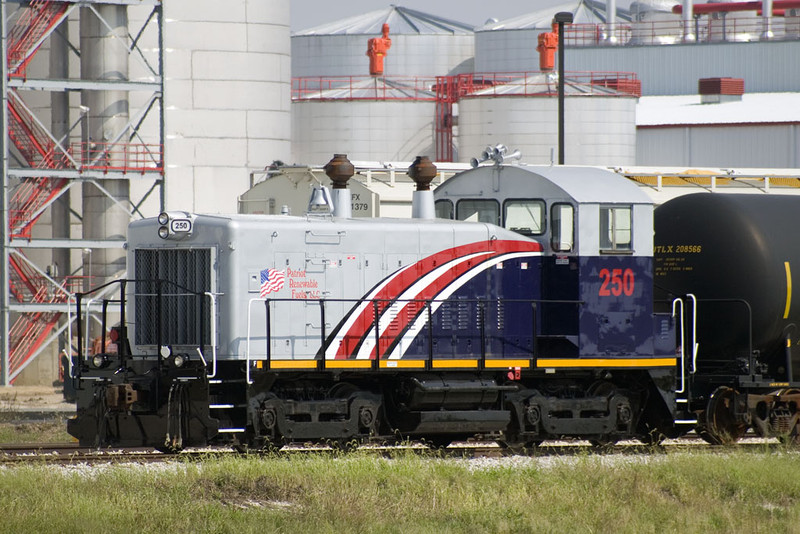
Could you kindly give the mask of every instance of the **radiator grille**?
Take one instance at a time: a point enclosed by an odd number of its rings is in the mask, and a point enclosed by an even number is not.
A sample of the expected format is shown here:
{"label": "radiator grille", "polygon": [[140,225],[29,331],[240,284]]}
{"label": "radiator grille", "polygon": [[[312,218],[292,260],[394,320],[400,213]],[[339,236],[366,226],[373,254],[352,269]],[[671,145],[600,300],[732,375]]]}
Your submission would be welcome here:
{"label": "radiator grille", "polygon": [[135,344],[142,345],[198,346],[210,343],[210,307],[208,299],[203,293],[211,290],[211,249],[140,249],[135,251],[136,305],[136,327]]}

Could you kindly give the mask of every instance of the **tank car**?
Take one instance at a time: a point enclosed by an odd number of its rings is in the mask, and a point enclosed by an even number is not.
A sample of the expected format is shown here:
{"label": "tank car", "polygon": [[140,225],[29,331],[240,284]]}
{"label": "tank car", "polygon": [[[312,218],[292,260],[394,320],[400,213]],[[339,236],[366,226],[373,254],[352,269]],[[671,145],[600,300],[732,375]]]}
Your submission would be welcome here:
{"label": "tank car", "polygon": [[653,311],[652,202],[634,185],[612,172],[586,168],[485,165],[458,175],[436,190],[438,219],[434,218],[434,195],[428,188],[436,168],[420,159],[408,171],[419,185],[414,197],[416,219],[348,219],[347,165],[330,167],[336,203],[324,189],[317,190],[305,216],[216,215],[170,212],[132,223],[127,237],[128,280],[122,280],[119,317],[107,320],[106,307],[114,304],[98,291],[76,296],[82,318],[89,300],[103,301],[104,323],[114,322],[115,348],[79,352],[71,370],[77,396],[77,413],[67,427],[84,445],[154,446],[165,450],[217,442],[259,448],[294,441],[327,441],[339,445],[373,439],[422,438],[437,446],[479,435],[515,449],[556,437],[579,437],[603,444],[624,438],[674,435],[683,429],[675,391],[681,380],[672,312]]}
{"label": "tank car", "polygon": [[688,396],[691,412],[697,414],[700,434],[713,443],[735,441],[750,427],[760,434],[796,439],[800,420],[800,355],[797,327],[800,315],[792,271],[800,262],[800,242],[794,234],[800,223],[800,198],[788,195],[700,193],[676,198],[658,207],[655,213],[655,283],[657,300],[670,301],[677,298],[684,313],[683,342],[688,364]]}

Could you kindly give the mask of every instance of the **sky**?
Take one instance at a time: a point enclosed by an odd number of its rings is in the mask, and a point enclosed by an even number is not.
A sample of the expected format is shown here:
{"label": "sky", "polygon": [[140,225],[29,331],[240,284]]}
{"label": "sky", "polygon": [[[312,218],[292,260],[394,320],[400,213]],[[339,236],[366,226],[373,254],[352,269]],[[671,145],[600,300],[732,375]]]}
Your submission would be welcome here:
{"label": "sky", "polygon": [[373,0],[291,0],[291,30],[296,31],[311,28],[327,22],[338,20],[372,11],[388,8],[392,4],[451,19],[456,21],[474,25],[482,25],[490,18],[502,20],[537,11],[555,5],[568,2],[569,0],[488,0],[481,1],[469,0],[396,0],[384,2]]}

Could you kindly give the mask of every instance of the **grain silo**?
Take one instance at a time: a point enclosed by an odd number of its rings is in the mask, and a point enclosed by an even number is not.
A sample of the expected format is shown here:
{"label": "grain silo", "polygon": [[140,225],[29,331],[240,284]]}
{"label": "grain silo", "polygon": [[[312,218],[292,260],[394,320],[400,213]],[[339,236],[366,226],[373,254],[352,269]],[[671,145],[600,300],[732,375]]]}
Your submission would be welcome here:
{"label": "grain silo", "polygon": [[418,155],[433,155],[433,122],[435,111],[435,93],[430,91],[436,79],[430,78],[363,76],[335,78],[331,82],[335,88],[305,91],[302,87],[295,87],[292,105],[292,139],[293,161],[305,164],[324,164],[335,153],[346,153],[355,160],[388,161],[411,161]]}
{"label": "grain silo", "polygon": [[471,71],[474,52],[472,26],[399,6],[392,6],[294,33],[291,38],[291,71],[293,77],[357,76],[369,74],[366,54],[368,38],[380,36],[384,24],[388,24],[390,29],[391,47],[385,59],[385,73],[390,76],[432,76]]}
{"label": "grain silo", "polygon": [[[479,79],[484,88],[466,94],[459,102],[458,134],[459,158],[463,162],[480,155],[487,145],[502,144],[521,151],[521,160],[526,163],[547,164],[558,160],[557,119],[558,115],[557,78],[556,73],[531,73],[515,75],[486,75]],[[635,111],[640,85],[634,74],[625,73],[567,73],[565,89],[565,162],[569,164],[598,165],[631,165],[635,163],[636,147]]]}
{"label": "grain silo", "polygon": [[554,15],[559,12],[571,12],[573,16],[573,23],[565,34],[567,46],[583,46],[625,44],[630,38],[630,13],[620,6],[615,6],[616,17],[611,24],[607,24],[606,3],[593,0],[577,0],[498,22],[490,22],[475,30],[475,72],[517,72],[539,70],[539,56],[536,50],[539,33],[550,32]]}
{"label": "grain silo", "polygon": [[166,204],[170,208],[215,213],[236,211],[238,194],[248,188],[250,168],[261,168],[275,160],[287,160],[290,156],[290,63],[289,0],[243,0],[224,4],[210,2],[165,2],[165,69],[167,77],[165,96],[166,162]]}

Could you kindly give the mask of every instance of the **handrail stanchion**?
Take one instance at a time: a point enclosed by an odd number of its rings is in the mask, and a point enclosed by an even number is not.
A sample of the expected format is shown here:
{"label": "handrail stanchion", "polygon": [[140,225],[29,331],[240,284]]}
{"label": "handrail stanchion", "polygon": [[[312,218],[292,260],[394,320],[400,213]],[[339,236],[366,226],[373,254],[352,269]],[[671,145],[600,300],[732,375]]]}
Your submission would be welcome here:
{"label": "handrail stanchion", "polygon": [[677,309],[680,322],[680,335],[681,343],[679,349],[679,356],[681,363],[681,387],[674,392],[676,393],[685,393],[685,351],[684,346],[686,342],[685,333],[685,327],[684,308],[683,299],[677,298],[672,301],[672,317],[675,318]]}
{"label": "handrail stanchion", "polygon": [[215,295],[210,292],[205,292],[205,295],[209,297],[210,301],[210,334],[211,338],[210,341],[212,356],[212,371],[208,378],[213,378],[216,376],[217,368],[217,353],[216,349],[217,343],[216,318],[216,306]]}
{"label": "handrail stanchion", "polygon": [[246,384],[253,384],[251,377],[250,369],[251,359],[250,349],[251,331],[252,306],[253,302],[260,301],[265,301],[265,299],[259,298],[251,298],[248,303],[247,326],[246,349]]}
{"label": "handrail stanchion", "polygon": [[373,300],[374,319],[375,329],[375,359],[378,360],[380,359],[380,335],[379,312],[379,305],[377,300]]}
{"label": "handrail stanchion", "polygon": [[265,328],[266,348],[266,352],[267,366],[271,368],[271,314],[270,299],[265,299]]}
{"label": "handrail stanchion", "polygon": [[432,302],[429,298],[426,303],[428,324],[428,360],[426,364],[426,369],[429,370],[432,364],[433,356],[433,333],[432,310]]}
{"label": "handrail stanchion", "polygon": [[[692,363],[692,367],[690,373],[693,374],[696,372],[696,362],[699,348],[699,344],[696,342],[697,338],[697,299],[695,295],[690,293],[686,296],[692,300]],[[751,330],[750,329],[752,335],[752,328]]]}

